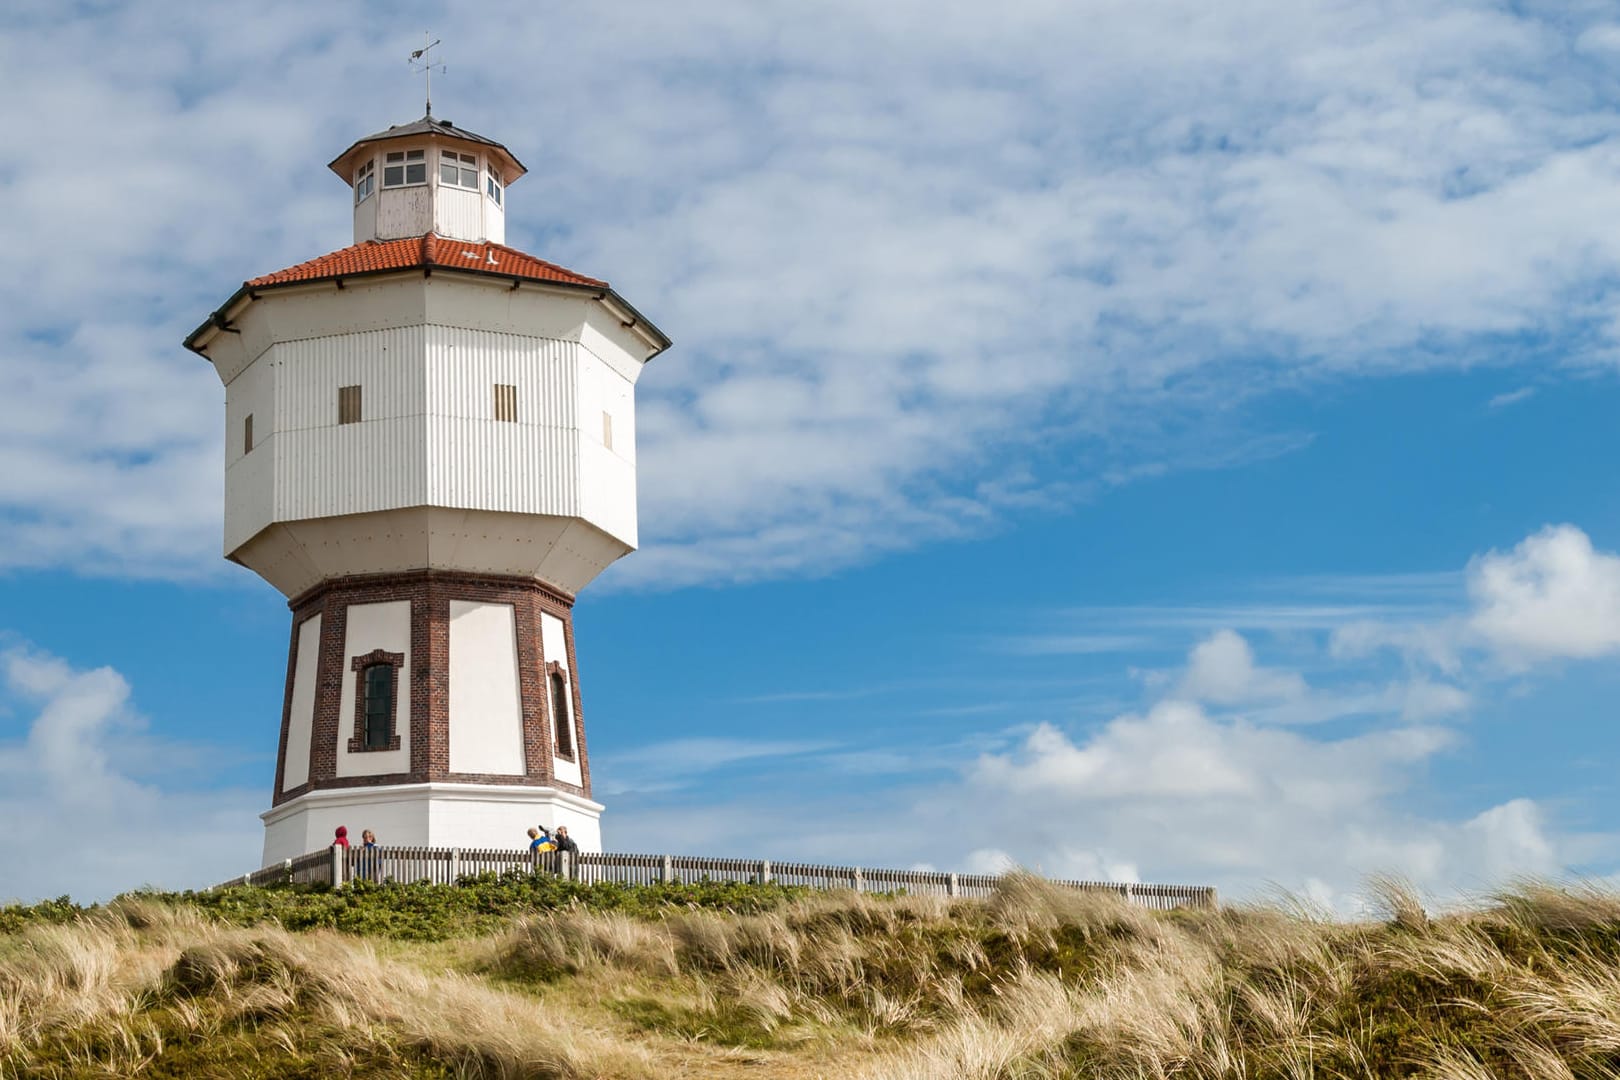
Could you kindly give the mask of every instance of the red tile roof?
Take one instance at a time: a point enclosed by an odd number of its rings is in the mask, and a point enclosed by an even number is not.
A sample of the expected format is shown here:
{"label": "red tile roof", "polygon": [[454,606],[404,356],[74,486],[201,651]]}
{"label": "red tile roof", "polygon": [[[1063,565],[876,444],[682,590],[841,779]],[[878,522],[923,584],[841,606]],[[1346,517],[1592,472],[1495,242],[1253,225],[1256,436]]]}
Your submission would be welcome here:
{"label": "red tile roof", "polygon": [[496,276],[607,288],[607,283],[575,272],[508,247],[492,243],[473,243],[428,235],[390,241],[367,241],[246,282],[248,288],[331,279],[385,271],[437,266],[447,269],[488,273]]}

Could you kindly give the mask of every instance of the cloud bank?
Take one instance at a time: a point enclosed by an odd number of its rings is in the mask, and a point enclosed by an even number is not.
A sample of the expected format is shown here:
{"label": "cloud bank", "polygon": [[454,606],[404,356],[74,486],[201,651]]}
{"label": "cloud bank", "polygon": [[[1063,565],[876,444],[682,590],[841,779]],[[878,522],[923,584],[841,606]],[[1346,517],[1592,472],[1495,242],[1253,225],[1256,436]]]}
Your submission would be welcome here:
{"label": "cloud bank", "polygon": [[[175,763],[189,756],[184,749],[156,742],[130,703],[131,689],[123,676],[110,668],[78,669],[60,659],[20,646],[0,650],[0,820],[9,824],[0,833],[0,863],[8,868],[0,890],[0,903],[67,894],[84,903],[148,883],[167,888],[202,887],[258,866],[263,833],[256,819],[261,795],[202,784],[188,789],[174,774]],[[168,785],[143,782],[130,770],[130,761],[149,761],[155,754],[167,761]]]}
{"label": "cloud bank", "polygon": [[[1218,466],[1298,446],[1306,433],[1253,429],[1241,404],[1275,386],[1515,358],[1515,335],[1531,329],[1575,366],[1609,362],[1620,239],[1590,224],[1620,214],[1610,24],[1597,8],[1267,0],[963,8],[818,0],[790,10],[631,1],[606,21],[585,9],[493,2],[465,23],[421,7],[452,45],[440,112],[510,143],[535,169],[512,193],[513,243],[612,280],[679,341],[643,380],[640,424],[644,552],[610,574],[619,585],[673,585],[821,572],[907,546],[968,535],[1168,470]],[[267,13],[211,6],[176,22],[168,5],[132,0],[85,9],[25,2],[5,14],[14,81],[33,88],[30,136],[0,148],[13,232],[0,258],[8,311],[0,351],[0,565],[175,577],[225,573],[218,561],[220,391],[207,367],[176,343],[241,280],[348,243],[348,197],[322,164],[357,134],[414,116],[420,105],[401,59],[414,40],[355,7],[292,2]],[[89,146],[108,169],[63,169]]]}

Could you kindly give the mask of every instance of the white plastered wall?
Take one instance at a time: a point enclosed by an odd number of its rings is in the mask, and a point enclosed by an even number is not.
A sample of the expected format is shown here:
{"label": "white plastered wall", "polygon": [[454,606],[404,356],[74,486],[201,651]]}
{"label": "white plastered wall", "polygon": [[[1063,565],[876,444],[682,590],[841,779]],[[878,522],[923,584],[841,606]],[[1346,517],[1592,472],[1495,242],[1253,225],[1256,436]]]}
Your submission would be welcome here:
{"label": "white plastered wall", "polygon": [[554,748],[556,744],[557,725],[566,725],[573,735],[571,742],[575,752],[574,761],[554,755],[554,776],[560,781],[582,786],[582,771],[578,763],[579,732],[573,714],[574,685],[566,644],[566,631],[562,620],[550,614],[542,613],[541,620],[543,655],[548,665],[553,662],[561,665],[567,684],[564,707],[567,715],[560,717],[553,714],[548,684],[546,696],[547,711],[553,725],[552,734]]}
{"label": "white plastered wall", "polygon": [[450,602],[449,645],[448,771],[494,775],[525,775],[525,761],[514,607],[510,605],[454,600]]}
{"label": "white plastered wall", "polygon": [[631,381],[588,349],[578,351],[579,375],[578,379],[577,434],[580,457],[580,503],[583,516],[634,547],[637,541],[634,385]]}
{"label": "white plastered wall", "polygon": [[298,628],[293,685],[289,711],[286,756],[283,766],[283,792],[297,787],[308,781],[322,617],[318,613],[302,623]]}
{"label": "white plastered wall", "polygon": [[470,849],[527,849],[526,829],[534,825],[566,825],[583,852],[602,851],[600,821],[602,804],[550,788],[449,783],[400,785],[319,791],[304,795],[260,815],[266,828],[263,858],[266,865],[329,846],[336,827],[343,824],[356,842],[364,829],[371,828],[383,846],[423,846]]}
{"label": "white plastered wall", "polygon": [[[410,601],[390,601],[380,603],[358,604],[348,606],[336,755],[336,777],[379,775],[408,772],[410,763],[411,703]],[[355,735],[355,711],[359,674],[352,670],[352,659],[377,650],[402,654],[405,660],[399,671],[395,708],[395,730],[400,738],[400,749],[391,751],[348,751],[349,740]]]}

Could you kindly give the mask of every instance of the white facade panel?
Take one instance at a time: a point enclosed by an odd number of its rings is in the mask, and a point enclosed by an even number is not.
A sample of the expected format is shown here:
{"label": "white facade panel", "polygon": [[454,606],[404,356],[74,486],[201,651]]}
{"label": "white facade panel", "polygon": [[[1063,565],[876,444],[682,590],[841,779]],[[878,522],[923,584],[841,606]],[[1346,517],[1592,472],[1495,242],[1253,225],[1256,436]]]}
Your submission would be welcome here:
{"label": "white facade panel", "polygon": [[275,447],[276,469],[275,518],[283,521],[369,512],[395,507],[420,505],[426,501],[421,423],[418,418],[402,418],[285,433],[277,437]]}
{"label": "white facade panel", "polygon": [[322,617],[318,613],[299,625],[288,727],[285,759],[283,763],[283,792],[308,782]]}
{"label": "white facade panel", "polygon": [[379,199],[374,191],[373,194],[361,202],[355,205],[353,215],[354,236],[356,244],[376,238]]}
{"label": "white facade panel", "polygon": [[275,372],[271,360],[261,357],[242,370],[227,391],[225,449],[227,468],[244,456],[244,420],[251,414],[254,419],[254,441],[256,446],[271,436],[275,428],[274,411],[275,400],[274,387]]}
{"label": "white facade panel", "polygon": [[[451,327],[434,326],[429,330],[427,401],[432,416],[428,431],[429,497],[434,505],[567,516],[579,513],[577,443],[574,429],[577,344]],[[494,420],[494,389],[497,384],[516,386],[517,422]]]}
{"label": "white facade panel", "polygon": [[451,600],[450,604],[449,641],[448,766],[450,772],[496,775],[525,775],[521,698],[514,609],[512,605]]}
{"label": "white facade panel", "polygon": [[440,185],[437,189],[435,212],[435,231],[440,237],[471,242],[479,242],[485,238],[483,208],[485,200],[480,192]]}
{"label": "white facade panel", "polygon": [[425,412],[423,360],[425,332],[421,325],[295,340],[276,345],[267,356],[277,368],[278,431],[338,426],[338,388],[345,386],[362,386],[363,422],[416,415]]}
{"label": "white facade panel", "polygon": [[[411,702],[410,601],[348,605],[346,617],[345,644],[336,753],[336,773],[338,777],[377,775],[407,772],[410,764]],[[395,705],[395,730],[400,738],[400,749],[388,751],[349,751],[349,740],[355,736],[355,712],[360,673],[351,670],[351,660],[377,650],[404,655],[404,660],[399,672]]]}
{"label": "white facade panel", "polygon": [[439,276],[426,279],[422,290],[426,321],[434,326],[457,327],[489,333],[509,333],[525,338],[577,342],[592,307],[600,307],[590,295],[523,280],[515,290],[511,282],[500,278],[472,279]]}
{"label": "white facade panel", "polygon": [[580,516],[633,548],[637,545],[636,478],[634,466],[604,447],[597,441],[581,440],[582,466]]}
{"label": "white facade panel", "polygon": [[485,238],[490,242],[505,245],[505,219],[504,204],[497,204],[485,196],[483,211],[484,231]]}
{"label": "white facade panel", "polygon": [[578,424],[585,442],[606,446],[606,428],[602,419],[604,414],[610,418],[612,439],[611,451],[633,466],[635,462],[635,430],[634,383],[588,350],[580,348]]}
{"label": "white facade panel", "polygon": [[594,303],[587,306],[578,339],[585,348],[632,383],[639,379],[650,349],[636,334],[601,304]]}
{"label": "white facade panel", "polygon": [[244,337],[263,339],[264,350],[275,344],[361,333],[377,330],[420,327],[424,320],[424,280],[421,271],[407,271],[387,277],[348,279],[340,289],[331,281],[271,292],[249,306],[239,322]]}
{"label": "white facade panel", "polygon": [[433,230],[433,200],[428,186],[422,186],[395,188],[380,188],[374,197],[378,202],[376,225],[376,238],[386,240],[422,236]]}
{"label": "white facade panel", "polygon": [[553,615],[541,613],[542,655],[548,665],[554,662],[560,665],[568,685],[564,706],[565,716],[558,716],[553,713],[549,686],[546,696],[547,712],[551,719],[553,747],[557,742],[557,727],[566,726],[572,735],[570,742],[577,752],[573,760],[554,755],[553,766],[556,779],[578,785],[582,784],[582,774],[578,762],[577,749],[579,745],[578,728],[573,712],[573,674],[570,669],[565,627],[562,620]]}
{"label": "white facade panel", "polygon": [[493,385],[500,383],[519,386],[519,424],[564,428],[573,427],[576,392],[578,344],[574,342],[434,324],[426,329],[427,407],[435,414],[473,419],[494,419]]}
{"label": "white facade panel", "polygon": [[429,419],[427,434],[429,470],[427,500],[434,505],[482,510],[573,516],[582,513],[578,485],[577,439],[567,430],[483,420],[479,421],[435,416]]}

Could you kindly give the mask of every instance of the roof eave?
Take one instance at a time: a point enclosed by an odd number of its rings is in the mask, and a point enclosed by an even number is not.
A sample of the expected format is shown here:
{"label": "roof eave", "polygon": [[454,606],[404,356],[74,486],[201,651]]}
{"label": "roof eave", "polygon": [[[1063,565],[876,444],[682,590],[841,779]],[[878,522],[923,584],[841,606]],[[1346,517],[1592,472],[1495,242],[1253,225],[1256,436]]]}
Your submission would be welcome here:
{"label": "roof eave", "polygon": [[441,131],[417,132],[381,133],[358,140],[328,163],[328,168],[347,184],[353,182],[352,167],[346,163],[362,148],[400,139],[449,139],[484,148],[486,152],[498,153],[503,159],[503,184],[509,185],[527,173],[527,167],[501,143],[468,138],[458,133],[457,129],[449,128]]}
{"label": "roof eave", "polygon": [[644,362],[648,362],[672,346],[672,340],[610,286],[597,282],[570,282],[526,277],[498,271],[433,263],[414,266],[379,268],[291,281],[258,284],[246,282],[183,341],[184,348],[206,358],[204,336],[213,337],[211,332],[229,331],[233,315],[244,297],[250,302],[261,292],[391,274],[406,274],[421,270],[501,280],[594,295],[599,300],[608,299],[623,312],[618,315],[622,325],[646,338],[653,349]]}

